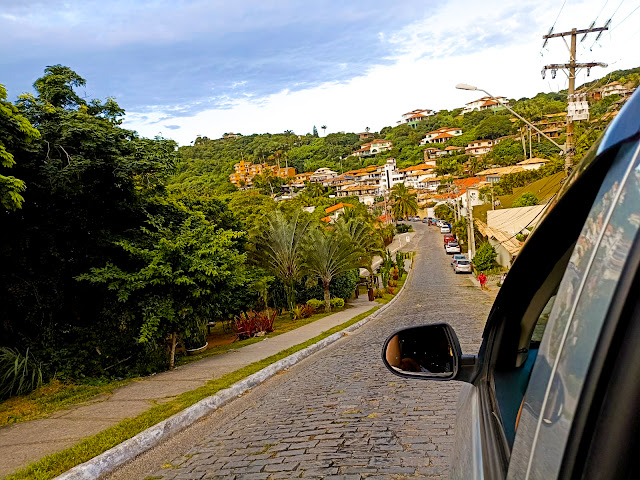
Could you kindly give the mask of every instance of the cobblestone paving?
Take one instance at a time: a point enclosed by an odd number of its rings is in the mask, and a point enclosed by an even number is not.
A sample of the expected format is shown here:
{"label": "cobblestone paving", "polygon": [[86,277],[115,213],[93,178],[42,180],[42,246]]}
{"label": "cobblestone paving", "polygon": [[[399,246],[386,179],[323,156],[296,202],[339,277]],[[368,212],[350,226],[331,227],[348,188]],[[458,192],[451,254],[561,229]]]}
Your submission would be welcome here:
{"label": "cobblestone paving", "polygon": [[461,275],[455,275],[449,265],[450,258],[443,253],[441,236],[434,228],[416,225],[418,232],[410,247],[418,252],[415,269],[403,295],[393,306],[365,327],[315,355],[300,367],[284,374],[288,377],[275,388],[266,390],[257,404],[203,438],[187,452],[171,460],[151,477],[165,480],[303,478],[349,479],[406,478],[418,477],[443,478],[448,477],[449,457],[453,447],[456,402],[460,386],[459,382],[430,382],[405,380],[390,373],[381,362],[381,347],[387,336],[399,327],[445,320],[455,328],[465,353],[475,353],[478,349],[485,320],[492,301]]}

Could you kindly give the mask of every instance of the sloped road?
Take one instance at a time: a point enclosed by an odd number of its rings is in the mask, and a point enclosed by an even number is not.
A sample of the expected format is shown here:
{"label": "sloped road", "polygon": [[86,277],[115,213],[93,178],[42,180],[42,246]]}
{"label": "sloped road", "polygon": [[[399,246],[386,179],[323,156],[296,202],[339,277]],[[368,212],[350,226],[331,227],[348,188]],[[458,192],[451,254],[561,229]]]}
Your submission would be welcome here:
{"label": "sloped road", "polygon": [[434,227],[414,223],[417,233],[410,247],[418,252],[413,273],[402,297],[379,317],[352,335],[348,336],[269,381],[163,445],[146,454],[115,474],[112,478],[196,479],[341,478],[444,478],[448,475],[449,457],[453,447],[456,402],[460,385],[456,382],[426,382],[405,380],[388,372],[381,362],[381,347],[387,336],[397,328],[424,323],[446,321],[456,328],[464,353],[475,353],[478,349],[485,320],[491,305],[491,299],[471,285],[468,279],[453,273],[442,247],[442,237]]}

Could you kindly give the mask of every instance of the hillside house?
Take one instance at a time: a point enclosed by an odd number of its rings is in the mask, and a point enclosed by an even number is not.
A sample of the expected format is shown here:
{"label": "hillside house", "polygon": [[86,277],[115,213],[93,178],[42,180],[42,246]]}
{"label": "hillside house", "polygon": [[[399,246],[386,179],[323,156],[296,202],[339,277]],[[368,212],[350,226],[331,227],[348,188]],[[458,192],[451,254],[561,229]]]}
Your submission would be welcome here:
{"label": "hillside house", "polygon": [[404,123],[407,124],[413,128],[415,128],[418,126],[418,122],[425,120],[430,116],[435,115],[435,111],[428,109],[418,109],[408,112],[402,115],[402,119],[400,123]]}
{"label": "hillside house", "polygon": [[504,97],[497,97],[495,98],[486,96],[471,102],[467,103],[463,109],[462,114],[470,113],[470,112],[490,109],[493,110],[502,109],[504,108],[503,104],[508,104],[508,100]]}
{"label": "hillside house", "polygon": [[313,174],[309,176],[309,181],[314,182],[322,183],[338,176],[338,173],[326,167],[322,167],[313,172]]}
{"label": "hillside house", "polygon": [[498,167],[490,168],[477,173],[478,177],[482,176],[486,177],[486,181],[490,183],[497,183],[503,175],[517,173],[525,170],[522,166],[514,165],[515,166]]}
{"label": "hillside house", "polygon": [[360,141],[375,137],[374,136],[373,133],[367,132],[363,132],[356,134],[360,137],[359,138]]}
{"label": "hillside house", "polygon": [[521,167],[526,170],[536,170],[540,168],[550,161],[550,160],[536,157],[532,157],[534,158],[527,159],[517,163],[517,165]]}
{"label": "hillside house", "polygon": [[618,81],[614,81],[604,86],[600,89],[601,95],[602,98],[607,97],[612,95],[616,95],[625,96],[629,94],[629,89],[628,89]]}
{"label": "hillside house", "polygon": [[453,127],[443,127],[433,131],[426,134],[424,138],[420,141],[420,145],[424,145],[430,143],[444,143],[449,140],[457,136],[462,135],[463,131],[461,128]]}
{"label": "hillside house", "polygon": [[467,145],[465,148],[465,153],[477,156],[483,155],[491,151],[494,144],[493,140],[475,140]]}
{"label": "hillside house", "polygon": [[362,145],[360,149],[353,152],[352,155],[360,157],[367,157],[376,155],[376,154],[391,150],[394,147],[391,141],[383,139],[377,139],[370,142]]}

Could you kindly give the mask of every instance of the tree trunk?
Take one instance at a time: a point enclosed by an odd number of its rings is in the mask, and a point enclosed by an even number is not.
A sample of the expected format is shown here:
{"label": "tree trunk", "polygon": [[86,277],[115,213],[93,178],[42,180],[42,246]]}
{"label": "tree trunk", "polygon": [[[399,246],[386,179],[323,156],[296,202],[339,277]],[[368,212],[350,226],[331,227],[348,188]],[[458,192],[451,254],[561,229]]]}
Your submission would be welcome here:
{"label": "tree trunk", "polygon": [[170,361],[169,368],[171,371],[174,367],[175,358],[175,354],[177,339],[177,333],[173,331],[171,338],[171,342]]}
{"label": "tree trunk", "polygon": [[330,297],[329,282],[325,281],[323,281],[324,291],[325,311],[326,312],[331,312]]}

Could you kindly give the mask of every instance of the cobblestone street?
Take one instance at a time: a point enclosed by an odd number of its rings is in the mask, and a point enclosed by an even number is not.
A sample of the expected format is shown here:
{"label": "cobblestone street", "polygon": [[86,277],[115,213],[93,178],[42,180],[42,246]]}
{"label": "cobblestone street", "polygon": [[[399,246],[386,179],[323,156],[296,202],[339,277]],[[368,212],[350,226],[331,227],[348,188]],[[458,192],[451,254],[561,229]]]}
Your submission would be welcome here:
{"label": "cobblestone street", "polygon": [[[400,327],[440,321],[448,322],[456,329],[464,353],[475,353],[478,349],[485,320],[493,299],[473,286],[467,277],[454,274],[442,247],[442,237],[436,228],[414,223],[417,232],[408,249],[417,251],[414,271],[402,295],[394,305],[355,333],[344,338],[252,391],[247,397],[231,402],[242,406],[226,407],[198,425],[199,435],[185,434],[183,441],[164,450],[162,462],[142,457],[113,478],[132,478],[133,471],[142,478],[184,479],[350,478],[407,478],[411,477],[444,478],[448,475],[449,457],[453,447],[456,403],[460,384],[456,382],[426,382],[405,380],[390,373],[381,362],[381,346],[388,335]],[[136,462],[147,462],[144,468],[134,469]]]}

